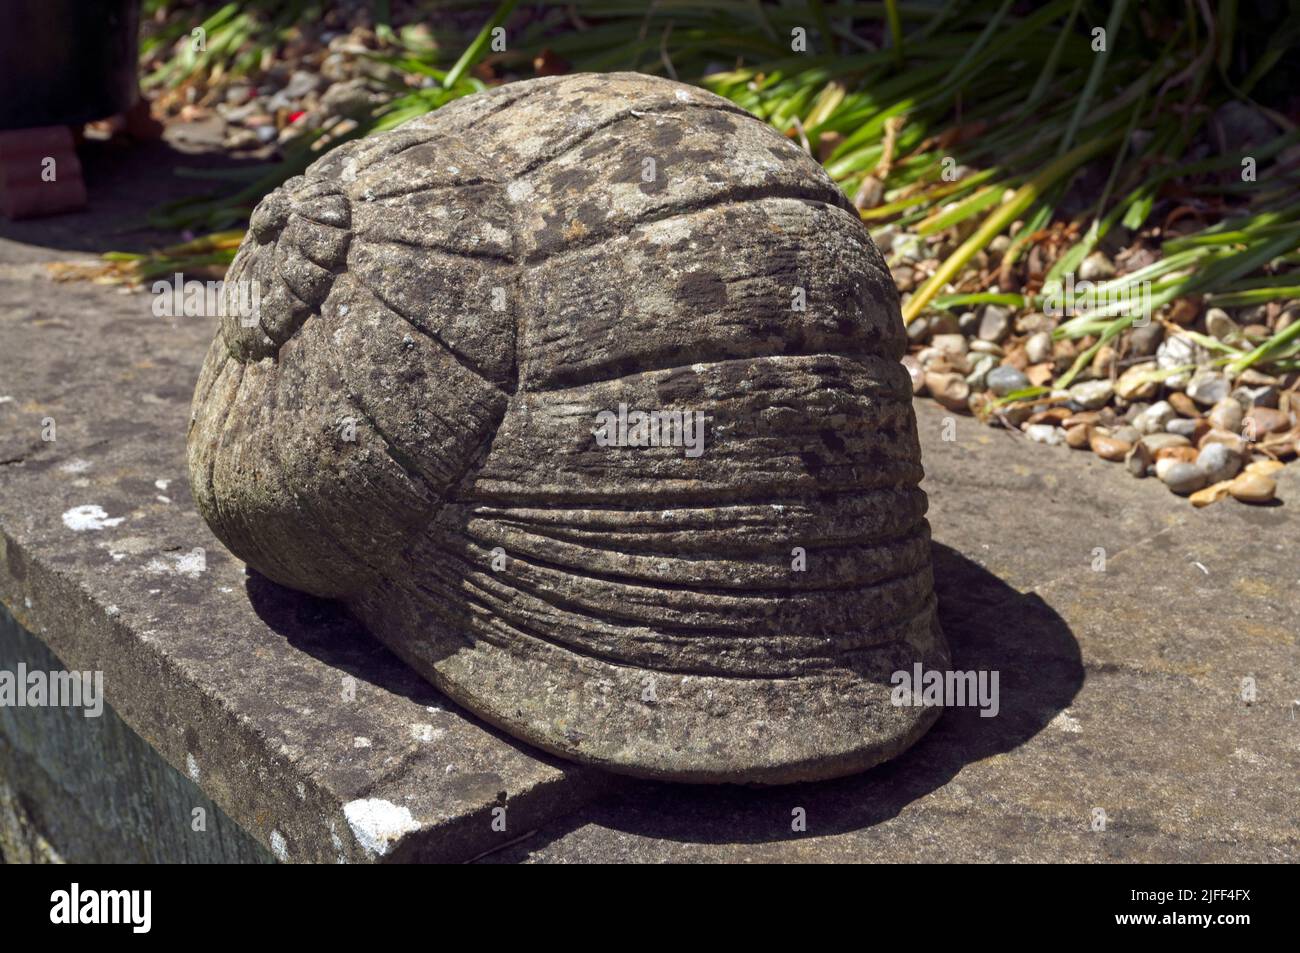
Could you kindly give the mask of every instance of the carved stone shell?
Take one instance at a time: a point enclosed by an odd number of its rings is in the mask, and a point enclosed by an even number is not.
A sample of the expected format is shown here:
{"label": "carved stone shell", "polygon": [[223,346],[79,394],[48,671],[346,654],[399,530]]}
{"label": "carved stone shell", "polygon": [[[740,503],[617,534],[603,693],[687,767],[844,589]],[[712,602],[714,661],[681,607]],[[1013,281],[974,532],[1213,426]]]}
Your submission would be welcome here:
{"label": "carved stone shell", "polygon": [[[686,781],[776,783],[850,774],[897,754],[925,732],[938,710],[890,704],[892,672],[947,667],[947,649],[936,620],[922,478],[897,292],[860,219],[837,187],[802,149],[727,101],[693,87],[635,74],[561,76],[516,83],[458,101],[387,134],[341,146],[261,202],[227,279],[226,299],[236,313],[240,283],[257,282],[260,314],[224,317],[197,384],[188,446],[193,497],[215,533],[238,556],[280,584],[344,601],[376,637],[473,714],[551,753],[625,773]],[[598,414],[625,411],[703,413],[704,447],[600,445]]]}

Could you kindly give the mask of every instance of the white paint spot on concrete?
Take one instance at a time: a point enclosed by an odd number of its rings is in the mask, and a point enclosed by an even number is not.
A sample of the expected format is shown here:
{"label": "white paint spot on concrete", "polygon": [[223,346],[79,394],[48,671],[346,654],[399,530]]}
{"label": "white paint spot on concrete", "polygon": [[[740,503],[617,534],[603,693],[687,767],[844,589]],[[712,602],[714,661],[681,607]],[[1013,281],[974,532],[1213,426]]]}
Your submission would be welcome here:
{"label": "white paint spot on concrete", "polygon": [[205,550],[200,547],[186,553],[166,553],[161,557],[154,558],[146,565],[145,570],[150,573],[173,574],[185,576],[192,579],[197,579],[201,573],[206,571],[206,557]]}
{"label": "white paint spot on concrete", "polygon": [[1049,722],[1050,726],[1067,733],[1082,733],[1082,727],[1078,720],[1069,715],[1067,711],[1062,711]]}
{"label": "white paint spot on concrete", "polygon": [[200,573],[206,571],[206,556],[204,548],[196,548],[188,553],[179,555],[176,560],[176,569],[178,573],[195,577]]}
{"label": "white paint spot on concrete", "polygon": [[344,814],[357,841],[368,853],[383,856],[390,852],[402,836],[419,828],[409,809],[386,800],[377,798],[357,799],[344,805]]}
{"label": "white paint spot on concrete", "polygon": [[1266,760],[1257,754],[1246,749],[1238,747],[1232,753],[1232,757],[1237,760],[1256,766],[1263,766],[1267,763]]}
{"label": "white paint spot on concrete", "polygon": [[78,458],[69,461],[61,465],[58,469],[62,472],[70,474],[77,474],[85,472],[91,468],[91,462]]}
{"label": "white paint spot on concrete", "polygon": [[438,740],[446,733],[445,729],[439,729],[430,724],[418,723],[410,726],[412,736],[416,741],[423,742],[432,742]]}
{"label": "white paint spot on concrete", "polygon": [[98,505],[89,504],[75,507],[62,514],[62,521],[68,529],[79,532],[104,529],[115,527],[124,521],[124,517],[109,517],[104,509]]}
{"label": "white paint spot on concrete", "polygon": [[282,834],[276,830],[272,830],[270,836],[270,842],[272,850],[279,861],[283,862],[288,862],[287,844]]}
{"label": "white paint spot on concrete", "polygon": [[353,742],[354,748],[360,749],[373,747],[370,739],[362,736],[355,736]]}
{"label": "white paint spot on concrete", "polygon": [[199,766],[193,754],[187,752],[186,757],[186,767],[187,773],[191,780],[197,783],[200,779],[201,774]]}
{"label": "white paint spot on concrete", "polygon": [[522,202],[530,199],[534,191],[531,183],[521,180],[515,180],[508,184],[506,190],[508,199],[513,202]]}

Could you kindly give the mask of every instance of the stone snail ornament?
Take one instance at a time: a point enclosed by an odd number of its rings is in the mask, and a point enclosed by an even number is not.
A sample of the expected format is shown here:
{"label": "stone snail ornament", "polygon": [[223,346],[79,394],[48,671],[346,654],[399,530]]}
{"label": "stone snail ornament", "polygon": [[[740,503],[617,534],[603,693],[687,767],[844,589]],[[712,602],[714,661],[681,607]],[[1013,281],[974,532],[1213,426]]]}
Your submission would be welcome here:
{"label": "stone snail ornament", "polygon": [[948,650],[936,618],[925,498],[897,291],[858,214],[816,162],[775,130],[718,96],[672,81],[634,74],[584,75],[522,81],[464,98],[385,134],[341,145],[260,202],[224,285],[228,302],[254,282],[257,310],[228,308],[197,382],[189,434],[189,478],[200,513],[233,553],[279,584],[344,602],[373,635],[468,711],[516,737],[562,757],[631,775],[691,782],[785,783],[853,774],[902,752],[931,726],[940,710],[892,702],[894,672],[947,669]]}

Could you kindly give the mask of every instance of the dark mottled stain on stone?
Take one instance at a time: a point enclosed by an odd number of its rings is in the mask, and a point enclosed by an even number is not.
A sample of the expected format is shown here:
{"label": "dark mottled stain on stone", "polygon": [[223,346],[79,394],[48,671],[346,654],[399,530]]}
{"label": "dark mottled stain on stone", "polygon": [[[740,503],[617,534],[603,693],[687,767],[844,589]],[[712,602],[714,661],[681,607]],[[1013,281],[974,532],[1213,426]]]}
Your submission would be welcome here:
{"label": "dark mottled stain on stone", "polygon": [[606,219],[606,209],[594,203],[587,203],[578,207],[576,211],[576,220],[587,226],[592,227],[602,224]]}
{"label": "dark mottled stain on stone", "polygon": [[690,368],[674,368],[656,385],[656,393],[659,399],[666,404],[687,406],[702,402],[705,396],[705,390],[699,374]]}
{"label": "dark mottled stain on stone", "polygon": [[687,307],[703,313],[710,313],[723,309],[727,303],[727,294],[726,283],[715,273],[704,271],[694,271],[686,274],[679,281],[674,293],[677,300]]}

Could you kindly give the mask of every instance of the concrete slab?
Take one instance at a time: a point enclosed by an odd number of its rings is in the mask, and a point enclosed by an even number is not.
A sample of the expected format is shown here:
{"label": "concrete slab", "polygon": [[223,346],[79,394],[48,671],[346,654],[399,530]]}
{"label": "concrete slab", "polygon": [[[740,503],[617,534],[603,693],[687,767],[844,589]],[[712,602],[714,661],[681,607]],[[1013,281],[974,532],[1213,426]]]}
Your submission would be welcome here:
{"label": "concrete slab", "polygon": [[[370,638],[334,606],[281,588],[247,571],[215,540],[193,508],[185,476],[184,442],[193,382],[213,329],[207,319],[155,317],[149,295],[84,284],[52,284],[39,264],[0,264],[0,580],[0,599],[71,668],[104,671],[106,699],[173,767],[199,775],[203,791],[263,843],[287,860],[464,859],[509,840],[603,789],[607,777],[540,756],[466,716]],[[493,829],[494,808],[506,807],[505,831]]]}

